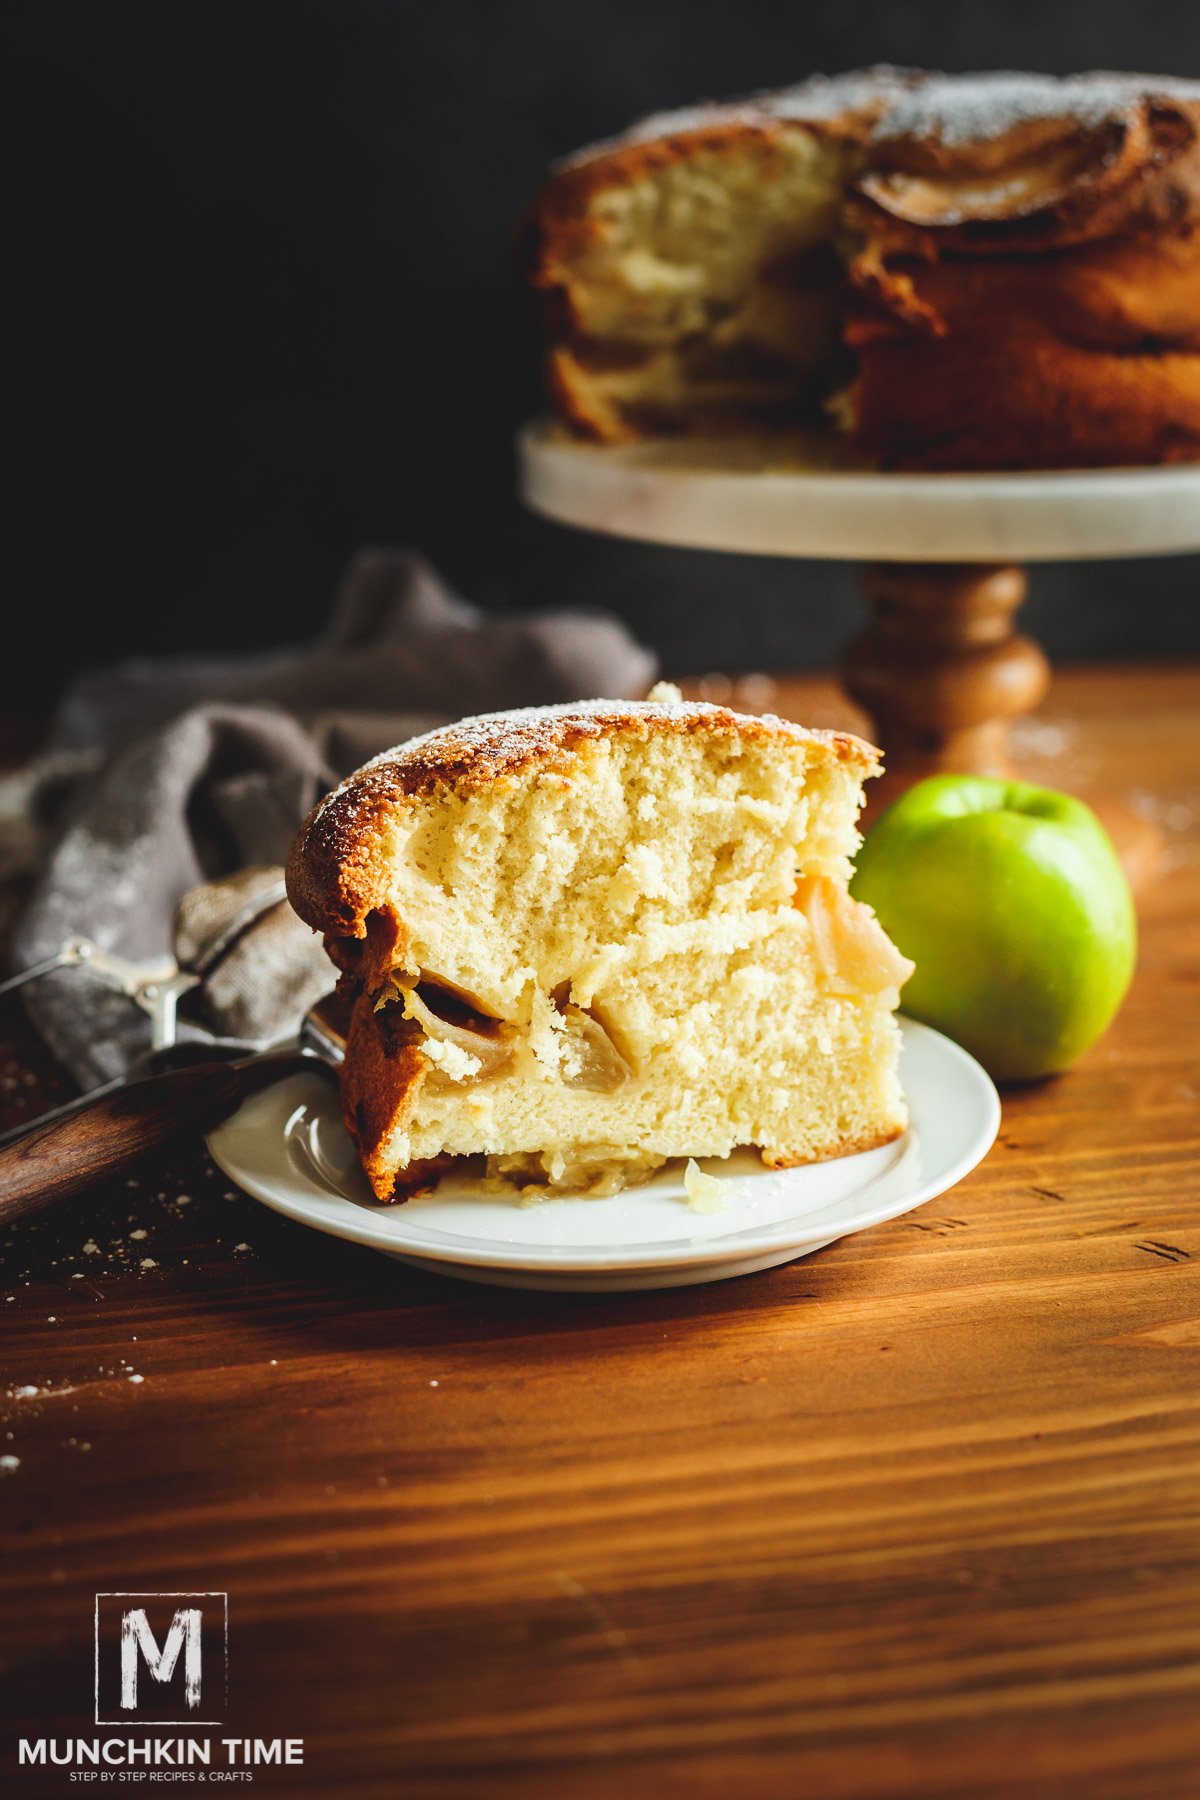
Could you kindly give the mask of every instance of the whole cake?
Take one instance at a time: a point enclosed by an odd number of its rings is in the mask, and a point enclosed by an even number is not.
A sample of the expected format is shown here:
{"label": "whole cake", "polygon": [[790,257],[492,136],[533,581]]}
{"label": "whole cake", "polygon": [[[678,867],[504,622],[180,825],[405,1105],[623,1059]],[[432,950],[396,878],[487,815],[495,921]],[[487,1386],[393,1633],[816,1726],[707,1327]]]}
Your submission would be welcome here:
{"label": "whole cake", "polygon": [[877,752],[857,739],[683,701],[669,688],[642,702],[595,702],[470,719],[419,738],[369,763],[316,809],[297,838],[287,876],[293,907],[319,932],[356,997],[342,1081],[344,1117],[377,1197],[395,1199],[427,1187],[459,1158],[473,1170],[547,1187],[609,1192],[674,1157],[718,1156],[752,1145],[775,1167],[826,1158],[888,1142],[905,1127],[893,1011],[910,967],[847,887],[864,779],[877,771]]}
{"label": "whole cake", "polygon": [[519,236],[526,275],[546,295],[550,388],[559,411],[578,433],[609,442],[680,430],[721,432],[831,417],[857,453],[885,467],[952,469],[1140,464],[1200,458],[1200,82],[1104,72],[1063,79],[1012,73],[950,76],[880,67],[730,104],[659,115],[557,167],[531,208]]}

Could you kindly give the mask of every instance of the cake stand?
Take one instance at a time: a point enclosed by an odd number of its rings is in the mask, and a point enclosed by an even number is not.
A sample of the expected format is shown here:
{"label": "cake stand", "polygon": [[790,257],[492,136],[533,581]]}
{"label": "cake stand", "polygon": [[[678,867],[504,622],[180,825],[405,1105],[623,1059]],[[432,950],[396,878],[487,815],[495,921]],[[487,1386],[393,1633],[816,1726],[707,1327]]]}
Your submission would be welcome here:
{"label": "cake stand", "polygon": [[[534,422],[521,432],[518,447],[522,495],[532,509],[561,522],[623,537],[690,548],[862,561],[870,622],[847,646],[840,667],[845,692],[869,717],[888,766],[872,802],[876,809],[916,779],[939,770],[1015,775],[1008,742],[1012,722],[1039,704],[1049,685],[1049,665],[1039,646],[1015,630],[1015,616],[1026,594],[1026,562],[1126,557],[1200,551],[1200,465],[1054,472],[959,474],[884,473],[852,465],[842,450],[822,436],[655,440],[615,447],[581,444],[550,423]],[[1132,875],[1142,874],[1153,857],[1153,828],[1092,795]]]}

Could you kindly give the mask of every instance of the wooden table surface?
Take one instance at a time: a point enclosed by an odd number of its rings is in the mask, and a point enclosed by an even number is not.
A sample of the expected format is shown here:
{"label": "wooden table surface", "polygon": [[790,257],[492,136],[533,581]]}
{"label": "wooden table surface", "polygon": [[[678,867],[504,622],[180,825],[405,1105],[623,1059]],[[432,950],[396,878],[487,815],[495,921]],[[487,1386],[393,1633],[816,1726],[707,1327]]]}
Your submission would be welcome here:
{"label": "wooden table surface", "polygon": [[[1200,670],[1060,674],[1041,718],[1021,733],[1029,774],[1126,798],[1164,826],[1162,875],[1140,897],[1144,941],[1136,985],[1114,1031],[1066,1078],[1006,1094],[1000,1141],[981,1169],[940,1201],[791,1266],[711,1286],[624,1296],[558,1297],[486,1289],[417,1273],[284,1221],[231,1190],[195,1146],[167,1171],[103,1190],[11,1233],[0,1296],[3,1361],[1,1472],[6,1733],[0,1747],[0,1787],[15,1794],[67,1792],[67,1773],[15,1775],[15,1735],[92,1736],[92,1608],[96,1590],[229,1591],[231,1667],[226,1734],[304,1737],[304,1767],[258,1773],[276,1796],[761,1796],[910,1800],[1010,1795],[1185,1800],[1200,1790]],[[9,1118],[51,1096],[55,1076],[12,1011],[0,1073]],[[828,682],[791,682],[775,703],[814,724],[846,717]]]}

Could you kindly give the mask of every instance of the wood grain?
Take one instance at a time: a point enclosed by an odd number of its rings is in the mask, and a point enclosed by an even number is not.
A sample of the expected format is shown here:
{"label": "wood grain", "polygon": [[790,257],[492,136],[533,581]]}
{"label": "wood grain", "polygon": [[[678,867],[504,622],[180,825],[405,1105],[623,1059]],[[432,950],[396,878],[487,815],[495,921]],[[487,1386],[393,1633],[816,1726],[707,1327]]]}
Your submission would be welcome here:
{"label": "wood grain", "polygon": [[[1017,752],[1033,776],[1098,787],[1159,818],[1168,845],[1160,878],[1141,895],[1143,947],[1136,987],[1113,1032],[1067,1078],[1007,1093],[1000,1141],[979,1172],[921,1211],[788,1267],[710,1287],[647,1295],[560,1297],[491,1291],[419,1274],[291,1225],[229,1191],[198,1151],[154,1181],[111,1184],[7,1234],[0,1448],[20,1465],[2,1477],[6,1779],[15,1731],[79,1736],[91,1728],[91,1606],[96,1589],[230,1591],[232,1733],[305,1736],[305,1768],[261,1774],[262,1792],[302,1796],[770,1796],[849,1800],[960,1800],[1013,1795],[1094,1800],[1187,1800],[1200,1791],[1200,671],[1175,669],[1062,675]],[[809,723],[846,722],[832,682],[789,683],[775,702]],[[0,1075],[18,1101],[28,1044],[14,1016]],[[63,1793],[63,1779],[22,1773],[16,1793]]]}
{"label": "wood grain", "polygon": [[302,1066],[297,1053],[284,1052],[236,1063],[199,1061],[188,1067],[152,1075],[106,1092],[47,1122],[22,1131],[22,1136],[0,1147],[0,1229],[37,1211],[85,1193],[92,1184],[134,1172],[180,1139],[204,1134],[236,1110],[249,1094]]}

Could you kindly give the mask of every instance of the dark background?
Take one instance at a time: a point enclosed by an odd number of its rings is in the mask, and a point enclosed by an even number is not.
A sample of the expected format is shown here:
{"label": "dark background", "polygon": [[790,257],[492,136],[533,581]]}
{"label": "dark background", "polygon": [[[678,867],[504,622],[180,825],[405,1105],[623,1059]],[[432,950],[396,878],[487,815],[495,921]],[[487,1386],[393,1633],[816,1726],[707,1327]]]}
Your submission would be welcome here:
{"label": "dark background", "polygon": [[[10,193],[5,220],[9,467],[2,575],[10,641],[28,649],[7,661],[8,710],[36,712],[73,667],[136,652],[262,645],[315,632],[349,552],[367,540],[421,545],[465,593],[490,605],[602,604],[617,610],[681,672],[827,663],[858,614],[853,572],[846,567],[638,547],[564,530],[523,514],[513,498],[511,431],[538,403],[537,347],[532,312],[505,265],[504,232],[551,158],[655,108],[881,60],[938,66],[1137,67],[1200,74],[1200,7],[1195,0],[932,0],[587,0],[155,0],[143,6],[86,0],[5,0],[0,101]],[[1029,622],[1059,656],[1156,655],[1200,651],[1197,558],[1038,570]]]}

